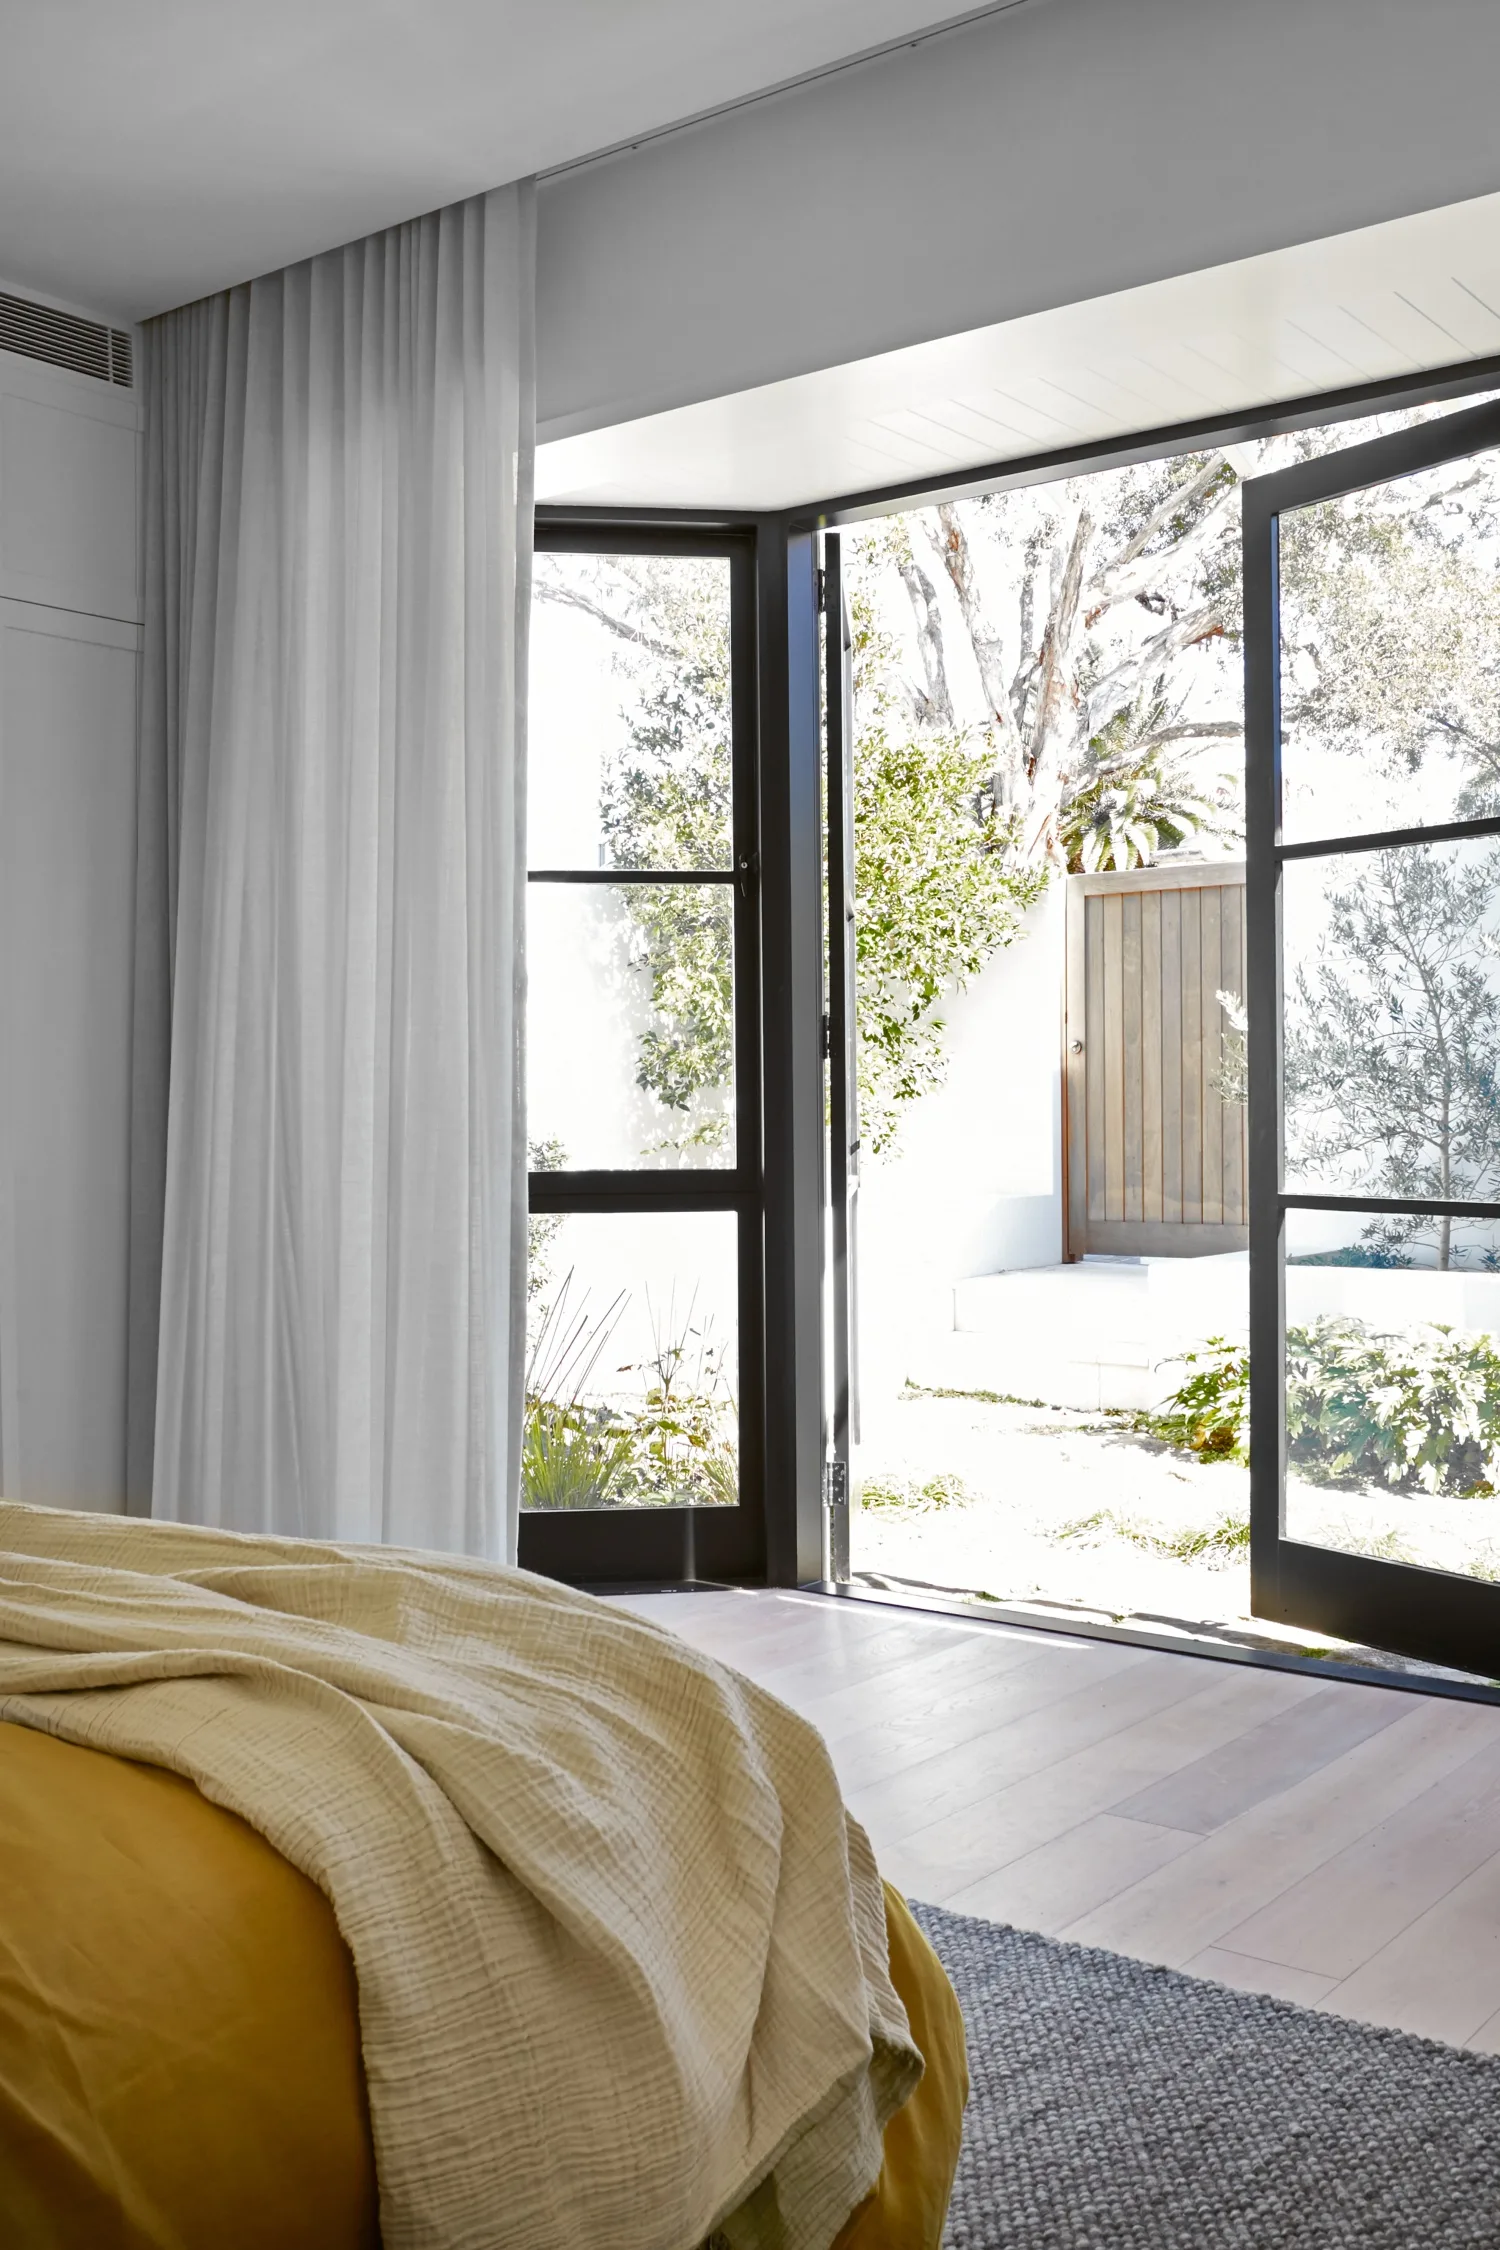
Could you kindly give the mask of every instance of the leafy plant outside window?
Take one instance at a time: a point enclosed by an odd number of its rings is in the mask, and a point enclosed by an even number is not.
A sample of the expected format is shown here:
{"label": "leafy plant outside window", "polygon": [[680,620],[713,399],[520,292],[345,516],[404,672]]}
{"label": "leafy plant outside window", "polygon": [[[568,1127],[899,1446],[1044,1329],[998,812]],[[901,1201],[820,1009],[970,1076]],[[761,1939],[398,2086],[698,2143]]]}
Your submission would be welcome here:
{"label": "leafy plant outside window", "polygon": [[[1287,1330],[1287,1436],[1289,1460],[1312,1481],[1359,1480],[1391,1490],[1486,1496],[1500,1485],[1500,1352],[1493,1337],[1431,1324],[1398,1335],[1378,1334],[1356,1320],[1330,1318]],[[1190,1372],[1157,1413],[1141,1418],[1147,1430],[1207,1462],[1247,1460],[1249,1432],[1249,1356],[1245,1346],[1214,1338],[1181,1359]]]}

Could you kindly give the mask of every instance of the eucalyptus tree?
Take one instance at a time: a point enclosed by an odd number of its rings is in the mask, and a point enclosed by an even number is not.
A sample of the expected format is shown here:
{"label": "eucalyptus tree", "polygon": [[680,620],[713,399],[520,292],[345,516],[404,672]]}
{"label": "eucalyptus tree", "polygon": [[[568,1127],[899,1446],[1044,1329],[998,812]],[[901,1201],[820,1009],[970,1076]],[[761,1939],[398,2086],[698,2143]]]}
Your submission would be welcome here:
{"label": "eucalyptus tree", "polygon": [[[1290,1174],[1304,1187],[1417,1200],[1500,1200],[1500,935],[1494,926],[1500,855],[1496,848],[1424,846],[1375,853],[1350,863],[1348,877],[1327,890],[1326,925],[1311,956],[1297,963],[1290,992],[1284,1056]],[[1411,1245],[1428,1243],[1441,1270],[1462,1262],[1469,1229],[1450,1217],[1395,1216],[1373,1220],[1363,1231],[1367,1247],[1381,1262],[1408,1263]]]}

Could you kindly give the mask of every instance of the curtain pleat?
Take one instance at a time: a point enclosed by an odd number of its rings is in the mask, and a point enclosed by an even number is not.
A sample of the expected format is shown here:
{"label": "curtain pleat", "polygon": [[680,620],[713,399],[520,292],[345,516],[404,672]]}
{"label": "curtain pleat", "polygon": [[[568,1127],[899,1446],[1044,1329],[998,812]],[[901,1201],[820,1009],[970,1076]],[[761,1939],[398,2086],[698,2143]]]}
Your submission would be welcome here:
{"label": "curtain pleat", "polygon": [[131,1504],[178,1521],[504,1556],[514,1553],[526,1227],[522,1064],[524,885],[524,658],[530,545],[532,193],[525,185],[477,198],[149,323],[143,687],[131,1271]]}

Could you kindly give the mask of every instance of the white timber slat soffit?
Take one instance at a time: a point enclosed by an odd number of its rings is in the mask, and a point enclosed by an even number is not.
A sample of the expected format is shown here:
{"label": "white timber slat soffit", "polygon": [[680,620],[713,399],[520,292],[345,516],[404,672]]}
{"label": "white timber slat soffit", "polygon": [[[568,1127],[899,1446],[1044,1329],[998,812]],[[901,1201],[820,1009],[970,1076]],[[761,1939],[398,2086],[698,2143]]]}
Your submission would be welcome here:
{"label": "white timber slat soffit", "polygon": [[552,503],[788,508],[1109,441],[1500,355],[1500,193],[1321,239],[579,434],[538,430],[537,498]]}
{"label": "white timber slat soffit", "polygon": [[133,354],[131,333],[99,321],[0,291],[0,349],[128,389],[133,383]]}

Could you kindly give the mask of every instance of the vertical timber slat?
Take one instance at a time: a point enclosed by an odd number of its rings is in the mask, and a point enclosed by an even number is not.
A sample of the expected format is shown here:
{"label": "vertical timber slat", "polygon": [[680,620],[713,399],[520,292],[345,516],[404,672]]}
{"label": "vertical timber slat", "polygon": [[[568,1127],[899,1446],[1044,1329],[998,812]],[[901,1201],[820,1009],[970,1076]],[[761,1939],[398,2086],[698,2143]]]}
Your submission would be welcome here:
{"label": "vertical timber slat", "polygon": [[1163,1172],[1161,1216],[1164,1224],[1174,1225],[1182,1221],[1183,1161],[1182,947],[1181,942],[1183,893],[1174,889],[1161,894],[1161,912]]}
{"label": "vertical timber slat", "polygon": [[1104,1165],[1105,1133],[1104,934],[1103,898],[1085,897],[1087,979],[1085,1053],[1087,1096],[1087,1209],[1089,1221],[1102,1221],[1106,1218]]}
{"label": "vertical timber slat", "polygon": [[1117,891],[1102,899],[1104,970],[1103,1013],[1105,1139],[1104,1148],[1105,1182],[1105,1218],[1112,1221],[1124,1220],[1124,1114],[1123,899]]}
{"label": "vertical timber slat", "polygon": [[1138,1223],[1143,1219],[1142,1046],[1142,899],[1138,892],[1121,898],[1122,1092],[1122,1218]]}
{"label": "vertical timber slat", "polygon": [[1141,1063],[1142,1087],[1142,1219],[1159,1223],[1163,1215],[1162,1142],[1162,1051],[1161,930],[1163,893],[1151,890],[1140,895],[1142,1018]]}
{"label": "vertical timber slat", "polygon": [[1221,966],[1222,886],[1214,885],[1199,893],[1202,924],[1202,1016],[1202,1220],[1215,1225],[1223,1220],[1223,1102],[1217,1085],[1222,1053],[1221,1027],[1224,1013],[1217,992],[1224,986]]}
{"label": "vertical timber slat", "polygon": [[1182,1222],[1199,1225],[1204,1219],[1202,1184],[1203,1080],[1203,1043],[1201,1013],[1202,979],[1202,891],[1194,890],[1182,894],[1181,952],[1182,1060]]}
{"label": "vertical timber slat", "polygon": [[1244,883],[1238,863],[1169,863],[1151,868],[1069,878],[1064,1006],[1068,1256],[1088,1253],[1195,1255],[1244,1246],[1247,1205],[1246,1111],[1220,1094],[1225,1016],[1219,991],[1243,992],[1245,969]]}

